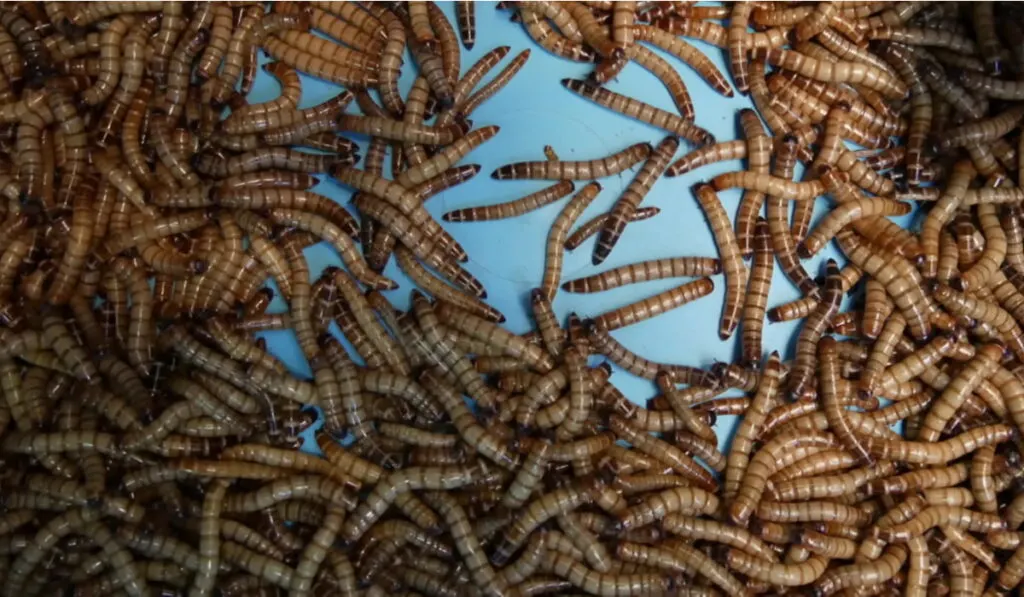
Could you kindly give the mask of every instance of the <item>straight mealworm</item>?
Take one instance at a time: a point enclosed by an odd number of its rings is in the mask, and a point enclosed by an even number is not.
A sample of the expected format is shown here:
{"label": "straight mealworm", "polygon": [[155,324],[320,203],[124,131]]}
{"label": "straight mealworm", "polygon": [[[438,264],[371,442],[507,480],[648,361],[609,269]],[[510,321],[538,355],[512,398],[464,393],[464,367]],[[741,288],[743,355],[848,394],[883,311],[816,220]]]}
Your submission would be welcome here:
{"label": "straight mealworm", "polygon": [[705,277],[668,290],[658,294],[624,306],[609,312],[603,313],[593,318],[593,325],[604,331],[610,331],[631,325],[651,318],[708,295],[713,291],[714,285],[710,278]]}
{"label": "straight mealworm", "polygon": [[714,143],[715,139],[711,134],[680,117],[659,109],[635,99],[615,93],[603,88],[590,85],[584,81],[573,79],[562,79],[562,86],[583,97],[610,109],[674,134],[698,146]]}
{"label": "straight mealworm", "polygon": [[490,205],[457,209],[446,213],[442,217],[443,221],[458,222],[486,221],[516,217],[528,213],[551,203],[573,192],[574,184],[566,179],[516,200]]}
{"label": "straight mealworm", "polygon": [[694,190],[694,194],[712,229],[726,281],[725,301],[719,328],[719,336],[724,340],[730,337],[739,323],[741,314],[742,304],[741,294],[746,284],[747,270],[742,260],[733,230],[726,213],[714,190],[708,185],[699,185]]}
{"label": "straight mealworm", "polygon": [[569,230],[585,209],[596,197],[602,189],[601,185],[596,182],[591,182],[573,196],[557,217],[548,235],[545,253],[545,268],[540,288],[546,299],[552,301],[556,295],[561,275],[565,239],[568,237]]}
{"label": "straight mealworm", "polygon": [[499,179],[591,180],[614,175],[623,171],[649,156],[652,150],[650,143],[639,143],[628,147],[621,151],[601,159],[584,161],[554,161],[548,160],[529,162],[522,162],[501,166],[492,173],[492,178]]}
{"label": "straight mealworm", "polygon": [[717,259],[702,257],[677,257],[652,260],[625,265],[608,271],[563,283],[562,288],[568,292],[585,293],[600,292],[631,284],[674,277],[709,276],[721,273],[721,264]]}

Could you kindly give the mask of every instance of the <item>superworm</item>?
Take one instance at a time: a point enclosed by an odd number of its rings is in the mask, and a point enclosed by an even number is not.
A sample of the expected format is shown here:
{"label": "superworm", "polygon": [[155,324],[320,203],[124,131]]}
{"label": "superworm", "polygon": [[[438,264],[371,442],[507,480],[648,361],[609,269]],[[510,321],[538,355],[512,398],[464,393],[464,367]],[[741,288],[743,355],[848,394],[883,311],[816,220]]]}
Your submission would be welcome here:
{"label": "superworm", "polygon": [[532,368],[541,373],[546,373],[553,368],[553,361],[540,346],[528,342],[519,336],[513,334],[492,323],[461,310],[442,304],[437,307],[436,312],[441,321],[445,326],[459,331],[488,344],[501,348],[504,354],[523,361]]}
{"label": "superworm", "polygon": [[547,21],[541,13],[530,10],[522,10],[519,15],[528,35],[537,43],[553,54],[574,61],[591,63],[595,61],[595,52],[583,43],[571,40],[555,30]]}
{"label": "superworm", "polygon": [[638,44],[634,44],[626,48],[624,59],[632,59],[659,78],[671,95],[676,106],[684,117],[692,119],[696,116],[692,99],[681,77],[669,63],[653,52]]}
{"label": "superworm", "polygon": [[[595,217],[580,226],[566,239],[565,244],[566,250],[574,250],[580,246],[585,241],[596,234],[607,225],[607,221],[610,215],[606,213]],[[653,206],[641,207],[634,211],[629,221],[634,222],[642,221],[653,217],[657,215],[661,212],[660,208]]]}
{"label": "superworm", "polygon": [[[469,28],[461,4],[450,23],[436,4],[368,6],[319,1],[262,6],[122,3],[11,5],[0,18],[0,193],[6,201],[0,231],[0,452],[5,452],[5,516],[0,518],[0,568],[11,580],[3,594],[192,592],[230,596],[291,591],[301,595],[588,592],[605,595],[779,592],[785,584],[818,594],[1011,593],[1024,576],[1017,443],[1024,405],[1020,230],[1021,88],[1011,79],[1024,37],[1014,11],[992,2],[962,10],[932,3],[696,6],[597,2],[514,4],[513,17],[538,44],[565,59],[597,62],[589,80],[615,86],[637,64],[664,83],[673,114],[574,79],[563,84],[578,94],[701,146],[673,162],[643,141],[604,160],[531,162],[500,167],[501,177],[542,174],[553,184],[517,201],[450,212],[445,221],[511,218],[571,194],[574,180],[623,173],[642,159],[676,175],[713,162],[748,159],[708,175],[714,190],[744,189],[735,223],[718,206],[706,211],[721,258],[639,254],[610,269],[574,272],[562,251],[594,234],[670,207],[603,211],[569,235],[594,196],[572,199],[549,233],[543,286],[529,293],[531,328],[502,327],[508,295],[475,277],[479,266],[435,216],[460,204],[480,166],[461,161],[499,131],[497,125],[472,129],[471,114],[531,64],[527,48],[507,63],[509,45],[484,52],[462,76],[458,29]],[[728,309],[744,321],[740,360],[695,366],[658,362],[608,330],[640,321],[711,290],[709,278],[725,270]],[[681,59],[718,93],[732,95],[731,82],[687,37],[720,47],[741,90],[748,88],[756,110],[741,114],[743,140],[718,144],[694,122],[690,91],[657,50]],[[787,364],[759,340],[773,256],[803,296],[767,311],[770,321],[803,320],[796,360]],[[590,294],[670,277],[690,278],[617,304],[592,304],[586,323],[553,299],[557,289]],[[831,263],[822,289],[799,261],[834,241],[851,262],[840,271]],[[395,285],[385,271],[391,253],[418,290],[403,313],[381,291]],[[626,395],[624,373],[655,381],[659,392],[642,408]],[[718,415],[743,415],[727,456],[718,451]],[[254,103],[261,49],[270,55],[270,102]],[[320,76],[352,87],[310,98],[301,76]],[[372,135],[364,169],[354,142],[337,135],[338,123]],[[904,213],[924,202],[921,236],[887,217]],[[301,450],[320,405],[326,429],[314,435],[323,457]],[[296,330],[300,351],[282,352],[271,331]],[[365,527],[357,545],[334,545],[347,526]],[[346,208],[330,185],[340,183],[358,191]],[[822,193],[834,200],[819,222],[812,216]],[[404,102],[397,81],[412,74],[413,88]],[[752,250],[755,261],[746,284],[739,268]],[[414,73],[401,69],[406,44],[412,52]],[[782,385],[809,400],[787,403]],[[452,207],[424,203],[441,194]],[[794,182],[797,160],[810,169]]]}
{"label": "superworm", "polygon": [[727,38],[727,46],[731,73],[737,90],[742,94],[747,93],[749,89],[748,70],[749,66],[747,61],[749,37],[747,32],[748,22],[752,9],[751,3],[741,2],[733,6],[730,14]]}
{"label": "superworm", "polygon": [[674,379],[682,383],[697,383],[705,377],[704,372],[684,365],[672,365],[651,361],[631,351],[611,337],[607,332],[592,324],[587,326],[588,338],[596,353],[602,354],[615,364],[638,376],[648,379],[654,379],[659,372],[663,371],[667,373]]}

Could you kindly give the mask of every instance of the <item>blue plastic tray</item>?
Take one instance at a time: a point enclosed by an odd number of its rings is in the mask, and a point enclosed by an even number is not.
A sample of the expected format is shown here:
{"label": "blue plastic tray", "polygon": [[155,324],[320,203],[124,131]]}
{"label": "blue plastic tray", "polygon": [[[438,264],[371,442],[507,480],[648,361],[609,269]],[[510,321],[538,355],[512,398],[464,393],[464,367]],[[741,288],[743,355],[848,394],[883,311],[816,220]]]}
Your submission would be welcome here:
{"label": "blue plastic tray", "polygon": [[[665,132],[605,109],[562,88],[561,78],[585,78],[593,67],[555,57],[536,45],[518,23],[509,22],[509,11],[495,10],[495,3],[481,2],[477,3],[477,42],[472,51],[462,51],[462,72],[491,49],[505,44],[512,49],[491,77],[523,49],[532,52],[526,65],[504,89],[473,113],[474,126],[499,125],[501,133],[469,155],[464,162],[483,166],[478,177],[428,201],[427,208],[437,218],[451,209],[513,200],[550,184],[544,181],[498,181],[489,177],[494,168],[510,162],[544,159],[542,147],[551,144],[562,159],[589,159],[605,156],[640,141],[659,142]],[[545,244],[550,226],[568,198],[516,219],[474,223],[442,223],[469,252],[467,268],[486,285],[489,303],[507,315],[507,327],[518,334],[533,328],[529,313],[529,291],[541,283]],[[663,210],[655,218],[630,225],[607,261],[598,267],[591,266],[592,239],[565,257],[563,281],[636,261],[673,256],[718,256],[711,233],[690,187],[717,174],[745,168],[739,161],[711,165],[679,177],[660,179],[643,202]],[[614,332],[613,336],[631,350],[656,361],[706,367],[717,361],[733,362],[739,350],[738,330],[729,341],[721,341],[717,333],[724,292],[722,275],[713,277],[716,287],[711,295],[645,322]],[[723,141],[739,138],[736,112],[752,105],[746,96],[727,98],[716,93],[685,64],[655,49],[679,70],[695,103],[696,122]],[[573,310],[582,316],[595,315],[683,283],[677,279],[633,285],[598,294],[582,295],[560,292],[553,303],[562,320]],[[629,64],[609,88],[675,113],[671,98],[659,80],[636,64]],[[269,347],[297,375],[310,375],[292,332],[266,332]],[[580,223],[608,210],[628,184],[639,165],[617,176],[600,180],[604,190],[581,217]],[[798,327],[795,323],[765,324],[764,349],[790,354]],[[657,393],[652,383],[616,369],[611,381],[639,405]],[[339,93],[338,87],[304,75],[301,108],[317,104]],[[799,298],[799,293],[775,266],[768,307]],[[323,243],[306,250],[313,278],[329,265],[341,265],[338,256]],[[399,289],[386,293],[393,304],[407,309],[412,285],[392,261],[384,273],[401,284]],[[270,100],[280,92],[275,80],[261,71],[249,100],[254,103]],[[351,190],[325,177],[315,190],[346,206]],[[727,74],[725,51],[691,39]],[[825,258],[838,256],[831,246],[804,265],[813,276],[819,274]],[[415,64],[407,54],[401,84],[405,94],[416,75]],[[740,200],[738,189],[719,194],[729,213],[734,214]],[[735,423],[734,417],[721,417],[718,424],[718,436],[725,443]],[[454,24],[454,4],[442,1],[441,8]],[[367,138],[352,135],[365,153]],[[820,217],[826,203],[819,200],[815,220]],[[286,305],[276,298],[275,310],[284,310]],[[684,143],[676,157],[692,149]]]}

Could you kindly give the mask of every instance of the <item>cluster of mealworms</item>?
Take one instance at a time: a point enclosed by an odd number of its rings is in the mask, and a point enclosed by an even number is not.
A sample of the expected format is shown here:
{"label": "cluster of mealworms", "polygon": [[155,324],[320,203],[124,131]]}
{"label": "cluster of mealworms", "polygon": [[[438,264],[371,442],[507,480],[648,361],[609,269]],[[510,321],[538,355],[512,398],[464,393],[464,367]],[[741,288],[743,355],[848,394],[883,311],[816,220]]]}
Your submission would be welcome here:
{"label": "cluster of mealworms", "polygon": [[[477,175],[479,167],[457,163],[499,132],[496,125],[473,128],[470,115],[512,79],[530,57],[525,50],[482,86],[510,49],[495,47],[462,74],[460,47],[476,43],[474,3],[458,2],[454,27],[435,3],[310,2],[10,3],[0,6],[0,395],[0,586],[4,597],[43,595],[496,595],[583,594],[605,596],[811,594],[1001,595],[1019,590],[1024,574],[1024,499],[1020,445],[1024,419],[1024,196],[1010,173],[1023,171],[1024,23],[1017,7],[985,2],[742,3],[709,7],[687,2],[505,2],[539,46],[564,58],[596,63],[591,78],[561,82],[570,92],[665,131],[666,136],[593,161],[567,162],[545,147],[545,160],[501,166],[493,177],[549,179],[553,185],[513,202],[448,212],[448,223],[515,217],[572,195],[550,228],[543,276],[529,298],[536,330],[520,336],[505,329],[455,236],[424,208],[424,201]],[[595,235],[594,265],[608,258],[630,224],[659,214],[642,202],[656,181],[736,158],[748,166],[693,187],[720,255],[664,257],[563,282],[563,253]],[[726,280],[721,339],[741,330],[741,360],[706,369],[651,361],[620,344],[611,333],[709,295],[719,274]],[[684,61],[720,94],[749,93],[756,109],[738,114],[742,140],[717,141],[700,126],[681,75],[647,44]],[[657,279],[688,277],[693,281],[606,313],[561,321],[553,305],[559,290],[590,293]],[[602,88],[633,60],[665,83],[678,114]],[[254,332],[292,329],[312,375],[292,374]],[[636,167],[636,175],[611,210],[569,231],[603,189],[597,180]],[[802,321],[792,362],[761,346],[765,319]],[[656,383],[659,393],[644,409],[611,382],[612,364]],[[383,295],[397,284],[381,273],[392,257],[417,286],[406,312]],[[282,93],[266,103],[248,104],[261,49]],[[300,72],[343,87],[337,96],[302,110]],[[803,298],[767,309],[775,261]],[[321,173],[355,190],[352,211],[313,191]],[[323,240],[344,265],[313,274],[302,250]],[[835,240],[849,264],[828,260],[819,279],[800,263]],[[721,448],[714,421],[723,414],[743,416],[727,450]],[[909,213],[915,202],[925,207],[920,235],[885,219]],[[420,74],[404,98],[397,84],[407,48]],[[685,37],[727,50],[726,74]],[[716,193],[744,189],[734,222]],[[813,202],[823,194],[836,204],[812,230]],[[863,300],[844,312],[841,298],[861,284]],[[324,424],[303,452],[301,435],[318,417]],[[289,310],[272,314],[271,278]],[[361,159],[345,132],[370,137]]]}

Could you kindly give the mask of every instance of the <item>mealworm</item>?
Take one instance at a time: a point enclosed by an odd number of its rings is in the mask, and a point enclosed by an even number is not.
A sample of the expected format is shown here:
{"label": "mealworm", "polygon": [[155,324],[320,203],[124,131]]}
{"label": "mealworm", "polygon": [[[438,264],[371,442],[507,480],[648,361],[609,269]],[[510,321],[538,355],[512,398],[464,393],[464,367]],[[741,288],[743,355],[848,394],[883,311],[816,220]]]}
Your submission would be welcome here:
{"label": "mealworm", "polygon": [[638,450],[660,460],[680,474],[686,476],[708,490],[713,490],[716,484],[711,475],[683,452],[661,440],[637,431],[627,420],[616,415],[611,417],[609,425],[612,430],[622,439],[629,442]]}
{"label": "mealworm", "polygon": [[623,530],[645,526],[670,514],[675,514],[679,513],[691,516],[702,514],[712,514],[718,510],[719,504],[717,497],[697,488],[683,487],[669,489],[647,496],[620,515],[616,526]]}
{"label": "mealworm", "polygon": [[727,501],[731,500],[738,490],[748,463],[754,440],[759,436],[766,417],[775,401],[781,375],[781,362],[778,354],[773,352],[763,366],[762,378],[750,407],[734,434],[727,460],[727,464],[724,480],[724,494]]}
{"label": "mealworm", "polygon": [[648,379],[654,379],[660,371],[666,372],[674,379],[681,383],[699,383],[705,376],[704,371],[683,365],[672,365],[651,361],[631,351],[615,340],[610,334],[594,325],[587,325],[588,338],[593,347],[595,352],[605,355],[609,360],[633,374]]}
{"label": "mealworm", "polygon": [[839,230],[855,220],[863,218],[904,215],[910,212],[910,206],[905,203],[879,199],[869,199],[865,198],[852,202],[846,202],[831,211],[800,244],[798,250],[803,258],[808,258],[822,249],[827,243]]}
{"label": "mealworm", "polygon": [[563,289],[570,292],[587,293],[599,292],[630,284],[673,277],[708,276],[720,273],[721,269],[720,263],[716,259],[700,257],[679,257],[645,261],[623,266],[601,273],[567,282],[562,285]]}
{"label": "mealworm", "polygon": [[[595,217],[580,226],[566,239],[565,244],[566,250],[574,250],[580,246],[585,241],[596,234],[607,225],[610,214],[606,213]],[[653,217],[659,214],[661,209],[657,207],[651,206],[637,208],[630,217],[629,222],[633,222],[642,221]]]}
{"label": "mealworm", "polygon": [[773,585],[790,586],[800,586],[810,584],[820,577],[825,571],[828,561],[821,556],[813,555],[804,562],[791,564],[772,563],[756,558],[736,549],[730,548],[726,556],[726,562],[729,567],[750,577]]}
{"label": "mealworm", "polygon": [[707,56],[689,43],[656,27],[638,25],[633,27],[634,36],[638,40],[645,41],[678,58],[696,71],[717,92],[727,97],[733,97],[733,90],[724,76]]}
{"label": "mealworm", "polygon": [[[429,382],[426,386],[438,400],[449,415],[459,434],[483,456],[503,467],[512,470],[518,465],[519,457],[506,447],[498,437],[481,426],[476,419],[462,401],[461,396],[457,396],[451,388],[444,385],[438,386],[437,383],[443,383],[428,371],[420,376]],[[474,376],[478,375],[473,371]]]}
{"label": "mealworm", "polygon": [[[841,248],[851,260],[878,281],[885,285],[888,293],[907,321],[910,331],[915,338],[922,339],[927,338],[931,331],[931,323],[926,319],[927,313],[933,307],[920,285],[920,281],[914,277],[905,277],[913,268],[907,261],[897,255],[889,254],[884,257],[878,253],[871,255],[870,251],[850,232],[841,232],[837,237]],[[906,273],[897,273],[899,269]]]}
{"label": "mealworm", "polygon": [[689,576],[700,574],[729,594],[742,594],[745,590],[743,585],[722,566],[716,563],[701,551],[681,542],[673,541],[662,548],[656,548],[639,544],[626,542],[620,543],[616,550],[616,555],[626,561],[650,565],[661,570],[685,573]]}
{"label": "mealworm", "polygon": [[748,69],[749,68],[747,59],[749,38],[747,32],[748,22],[752,9],[752,4],[745,2],[734,5],[730,14],[727,38],[727,44],[730,70],[737,90],[742,94],[746,94],[749,90]]}
{"label": "mealworm", "polygon": [[461,115],[468,116],[472,114],[481,104],[494,95],[510,82],[513,77],[521,70],[526,63],[530,55],[530,50],[526,49],[515,57],[511,62],[488,83],[482,87],[476,92],[467,98],[464,104],[460,108]]}
{"label": "mealworm", "polygon": [[729,338],[739,323],[742,306],[741,293],[747,277],[746,266],[743,264],[732,227],[717,195],[709,185],[699,185],[693,191],[712,229],[723,270],[726,274],[726,296],[719,328],[719,336],[723,339]]}
{"label": "mealworm", "polygon": [[557,31],[548,23],[543,14],[530,10],[521,10],[518,15],[528,35],[537,43],[553,54],[571,60],[581,62],[595,62],[595,52],[587,46],[579,41],[572,40]]}
{"label": "mealworm", "polygon": [[552,226],[548,235],[545,254],[545,267],[540,289],[548,300],[553,300],[557,291],[564,257],[563,252],[563,246],[569,230],[580,215],[602,190],[602,186],[596,182],[591,182],[576,193],[559,214]]}
{"label": "mealworm", "polygon": [[522,360],[541,373],[546,373],[553,368],[553,362],[540,346],[532,344],[492,323],[464,311],[442,304],[435,309],[441,321],[448,327],[459,331],[488,344],[503,348],[503,354]]}
{"label": "mealworm", "polygon": [[410,251],[402,247],[398,247],[396,254],[400,268],[415,281],[417,285],[436,297],[455,305],[462,309],[478,315],[490,321],[501,322],[505,320],[504,316],[493,308],[478,300],[474,297],[448,285],[429,272],[413,255]]}
{"label": "mealworm", "polygon": [[599,315],[592,320],[595,327],[603,331],[610,331],[634,324],[656,316],[710,294],[714,288],[712,281],[706,277],[682,285],[642,300]]}
{"label": "mealworm", "polygon": [[628,186],[610,211],[604,227],[599,233],[592,259],[593,265],[598,265],[606,259],[624,231],[627,224],[651,188],[667,167],[678,146],[678,141],[673,137],[665,137],[653,151],[650,157]]}
{"label": "mealworm", "polygon": [[551,203],[571,193],[574,189],[573,183],[566,181],[561,181],[551,186],[513,201],[485,206],[458,209],[444,214],[442,220],[453,222],[484,221],[514,217],[533,211]]}
{"label": "mealworm", "polygon": [[742,316],[742,346],[743,360],[750,366],[756,367],[760,363],[762,352],[761,340],[768,295],[773,268],[773,256],[771,244],[771,236],[767,222],[759,218],[754,233],[754,257],[749,278]]}
{"label": "mealworm", "polygon": [[712,135],[706,131],[675,115],[635,99],[615,93],[603,88],[593,86],[583,81],[575,79],[563,79],[561,82],[564,87],[581,96],[607,108],[674,134],[696,145],[707,145],[715,141]]}
{"label": "mealworm", "polygon": [[973,392],[982,381],[992,375],[1003,353],[1003,347],[995,344],[986,344],[979,348],[974,358],[965,365],[952,379],[942,394],[938,397],[925,417],[918,432],[918,439],[922,441],[936,441],[947,422],[960,407],[968,395]]}
{"label": "mealworm", "polygon": [[596,160],[582,161],[553,161],[549,160],[515,163],[500,167],[492,173],[492,178],[501,179],[533,179],[572,180],[601,178],[617,174],[629,168],[638,162],[648,157],[652,150],[650,143],[638,143],[610,156]]}
{"label": "mealworm", "polygon": [[1010,349],[1016,354],[1022,354],[1022,336],[1020,328],[1015,322],[1012,316],[996,304],[964,295],[944,285],[940,285],[934,290],[933,295],[941,304],[955,314],[972,318],[991,325],[1009,345]]}

